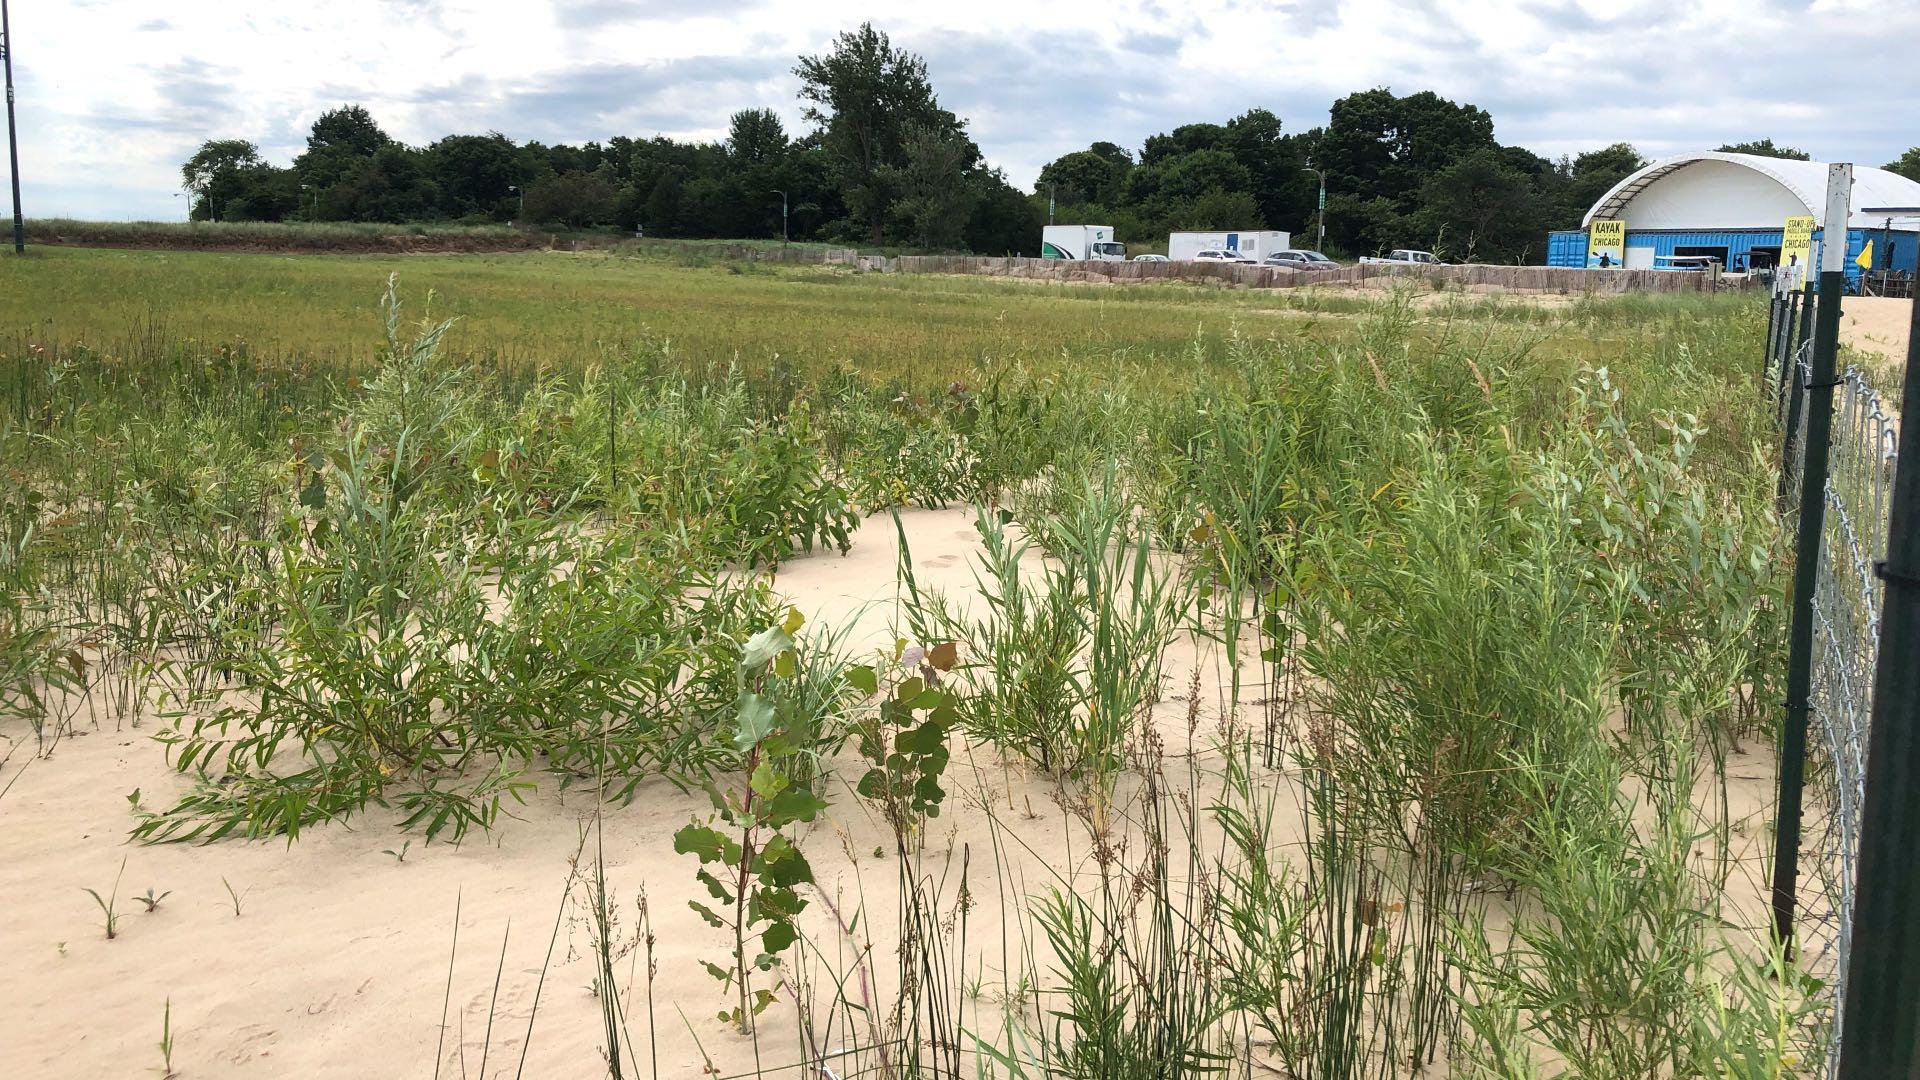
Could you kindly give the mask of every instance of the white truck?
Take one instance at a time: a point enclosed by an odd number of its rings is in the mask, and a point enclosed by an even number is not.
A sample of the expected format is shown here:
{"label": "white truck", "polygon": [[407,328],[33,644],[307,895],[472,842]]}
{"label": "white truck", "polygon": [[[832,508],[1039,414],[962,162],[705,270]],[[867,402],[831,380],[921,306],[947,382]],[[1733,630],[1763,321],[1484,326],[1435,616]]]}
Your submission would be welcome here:
{"label": "white truck", "polygon": [[1284,231],[1264,230],[1239,231],[1178,232],[1169,235],[1168,257],[1174,261],[1192,261],[1202,250],[1221,250],[1237,252],[1257,262],[1272,253],[1291,248],[1290,234]]}
{"label": "white truck", "polygon": [[1432,253],[1413,249],[1395,249],[1386,257],[1363,257],[1358,261],[1363,264],[1374,265],[1429,266],[1446,265]]}
{"label": "white truck", "polygon": [[1115,241],[1113,227],[1100,225],[1048,225],[1043,228],[1042,259],[1052,259],[1125,262],[1127,258],[1125,245]]}

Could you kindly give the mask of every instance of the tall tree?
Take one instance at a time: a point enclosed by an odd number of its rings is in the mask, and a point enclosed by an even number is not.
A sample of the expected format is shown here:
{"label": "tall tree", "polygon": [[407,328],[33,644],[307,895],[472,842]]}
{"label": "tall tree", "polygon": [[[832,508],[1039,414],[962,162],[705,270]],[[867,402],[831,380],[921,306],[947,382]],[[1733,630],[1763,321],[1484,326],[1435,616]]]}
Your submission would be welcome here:
{"label": "tall tree", "polygon": [[1466,261],[1509,262],[1542,253],[1544,217],[1540,203],[1535,199],[1528,174],[1514,167],[1511,153],[1482,149],[1465,156],[1433,175],[1421,188],[1419,216],[1424,241],[1443,253]]}
{"label": "tall tree", "polygon": [[242,194],[247,184],[248,174],[264,166],[256,145],[246,139],[207,140],[182,166],[181,174],[185,187],[194,193],[193,217],[197,219],[218,219],[223,209]]}
{"label": "tall tree", "polygon": [[1770,137],[1757,140],[1725,144],[1716,148],[1717,152],[1734,153],[1802,161],[1812,160],[1809,153],[1796,148],[1778,145]]}
{"label": "tall tree", "polygon": [[960,247],[976,195],[967,176],[979,157],[977,148],[961,134],[949,127],[913,125],[903,131],[903,148],[906,160],[891,179],[899,195],[897,211],[904,218],[914,243],[925,249],[946,250]]}
{"label": "tall tree", "polygon": [[[315,121],[307,138],[307,150],[295,159],[294,167],[303,185],[320,192],[342,183],[352,174],[358,171],[380,151],[395,144],[363,106],[348,105],[324,112]],[[322,206],[326,205],[327,199],[322,195]]]}
{"label": "tall tree", "polygon": [[512,189],[522,181],[517,148],[499,131],[484,135],[450,135],[428,146],[426,152],[430,162],[430,171],[440,190],[447,216],[485,215],[503,220],[511,217],[515,204]]}
{"label": "tall tree", "polygon": [[938,106],[922,57],[894,48],[886,35],[864,22],[857,31],[841,33],[828,53],[801,57],[794,71],[802,83],[799,95],[808,104],[804,115],[821,129],[822,143],[840,164],[847,207],[866,227],[872,244],[881,245],[886,221],[898,193],[892,181],[906,163],[905,134],[913,126],[961,130],[959,120]]}
{"label": "tall tree", "polygon": [[739,110],[732,115],[727,143],[728,151],[739,164],[775,164],[787,153],[790,141],[779,118],[770,108]]}
{"label": "tall tree", "polygon": [[[1328,127],[1312,133],[1314,164],[1325,171],[1330,195],[1327,230],[1340,247],[1360,251],[1395,242],[1381,235],[1395,219],[1418,212],[1421,187],[1435,174],[1476,151],[1497,150],[1491,116],[1475,106],[1455,103],[1426,90],[1400,98],[1384,87],[1342,97],[1332,105]],[[1331,193],[1336,193],[1345,213],[1338,212]]]}
{"label": "tall tree", "polygon": [[1920,183],[1920,146],[1910,148],[1900,157],[1882,167],[1888,170]]}

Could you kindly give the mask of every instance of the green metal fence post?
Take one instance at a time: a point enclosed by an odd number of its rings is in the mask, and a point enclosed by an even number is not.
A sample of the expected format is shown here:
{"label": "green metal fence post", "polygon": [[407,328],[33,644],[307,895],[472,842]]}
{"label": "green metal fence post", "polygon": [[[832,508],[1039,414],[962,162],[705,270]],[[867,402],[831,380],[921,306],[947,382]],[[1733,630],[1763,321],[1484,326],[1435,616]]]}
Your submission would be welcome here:
{"label": "green metal fence post", "polygon": [[[1920,1077],[1920,905],[1920,662],[1920,498],[1920,424],[1902,423],[1889,514],[1886,558],[1876,569],[1884,588],[1866,767],[1848,981],[1844,989],[1839,1077],[1845,1080]],[[1902,417],[1914,417],[1920,408],[1920,301],[1914,303],[1903,392]]]}
{"label": "green metal fence post", "polygon": [[1791,600],[1787,694],[1779,752],[1778,790],[1772,899],[1774,937],[1788,955],[1792,955],[1808,724],[1810,715],[1815,593],[1823,534],[1841,302],[1845,279],[1843,261],[1850,210],[1852,179],[1851,164],[1830,165],[1818,287],[1818,302],[1809,377],[1800,395],[1805,411],[1806,434],[1801,478],[1800,507]]}

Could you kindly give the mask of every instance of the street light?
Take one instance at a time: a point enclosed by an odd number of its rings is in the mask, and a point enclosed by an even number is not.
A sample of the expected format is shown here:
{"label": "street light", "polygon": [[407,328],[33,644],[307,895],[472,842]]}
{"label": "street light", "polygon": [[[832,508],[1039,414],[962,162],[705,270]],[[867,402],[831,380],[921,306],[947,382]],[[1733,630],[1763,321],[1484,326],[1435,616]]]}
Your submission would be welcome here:
{"label": "street light", "polygon": [[1317,211],[1318,223],[1318,249],[1324,249],[1326,196],[1326,184],[1324,172],[1318,168],[1308,167],[1302,167],[1302,171],[1313,173],[1319,178],[1319,185]]}
{"label": "street light", "polygon": [[[517,185],[509,185],[509,191],[518,194],[518,206],[517,217],[524,220],[524,191]],[[515,223],[510,221],[510,225]]]}
{"label": "street light", "polygon": [[[186,213],[185,220],[191,223],[191,199],[184,204]],[[178,199],[186,198],[186,194],[182,192],[173,192],[172,197]]]}
{"label": "street light", "polygon": [[769,193],[775,193],[780,195],[782,199],[782,232],[783,248],[789,244],[788,228],[788,196],[784,190],[776,189],[769,189]]}

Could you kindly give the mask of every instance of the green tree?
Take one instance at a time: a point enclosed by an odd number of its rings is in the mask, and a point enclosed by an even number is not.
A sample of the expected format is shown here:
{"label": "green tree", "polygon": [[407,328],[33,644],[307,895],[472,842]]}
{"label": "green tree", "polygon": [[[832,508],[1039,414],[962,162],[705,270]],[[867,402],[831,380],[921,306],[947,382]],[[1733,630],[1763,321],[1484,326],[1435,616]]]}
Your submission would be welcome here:
{"label": "green tree", "polygon": [[614,219],[616,192],[609,167],[605,172],[574,172],[548,177],[528,186],[525,203],[527,220],[547,224],[557,224],[576,229],[603,224]]}
{"label": "green tree", "polygon": [[195,195],[191,216],[197,220],[219,220],[230,204],[244,194],[250,173],[265,166],[256,145],[246,139],[208,140],[183,164],[181,172],[184,185]]}
{"label": "green tree", "polygon": [[771,109],[762,108],[742,110],[733,113],[726,148],[737,163],[751,165],[771,165],[780,161],[787,153],[790,142],[778,117]]}
{"label": "green tree", "polygon": [[518,151],[514,144],[498,131],[483,135],[450,135],[428,146],[426,152],[430,164],[429,170],[439,188],[446,217],[485,215],[502,220],[510,219],[516,204],[511,189],[521,181]]}
{"label": "green tree", "polygon": [[1556,216],[1555,226],[1566,228],[1576,227],[1588,209],[1621,181],[1645,165],[1646,161],[1633,145],[1623,142],[1580,154],[1566,165],[1567,183],[1562,208]]}
{"label": "green tree", "polygon": [[922,57],[892,47],[888,36],[864,22],[858,30],[840,34],[829,53],[801,57],[794,71],[802,83],[799,96],[808,104],[804,115],[819,128],[822,144],[840,165],[845,202],[851,214],[865,225],[871,243],[881,245],[886,221],[899,194],[894,184],[906,162],[905,133],[910,127],[960,129],[959,120],[938,105]]}
{"label": "green tree", "polygon": [[322,190],[340,183],[383,149],[393,145],[393,141],[378,125],[368,110],[358,105],[348,105],[324,112],[314,122],[307,138],[307,150],[295,159],[294,167],[303,183],[316,190]]}
{"label": "green tree", "polygon": [[905,162],[889,180],[899,195],[895,210],[904,220],[914,243],[926,250],[945,250],[961,247],[967,222],[971,216],[976,192],[968,180],[969,169],[979,158],[977,148],[959,132],[943,125],[930,126],[912,125],[903,132],[902,140]]}
{"label": "green tree", "polygon": [[1777,145],[1770,137],[1757,140],[1725,144],[1716,148],[1717,152],[1734,153],[1785,159],[1806,161],[1812,159],[1807,152],[1792,147]]}
{"label": "green tree", "polygon": [[371,222],[403,222],[430,220],[439,216],[440,192],[428,171],[423,153],[390,143],[369,156],[349,161],[348,173],[318,196],[323,219]]}
{"label": "green tree", "polygon": [[1884,166],[1888,170],[1920,183],[1920,145],[1909,149],[1900,157]]}
{"label": "green tree", "polygon": [[1512,262],[1539,255],[1543,224],[1542,209],[1527,174],[1513,167],[1511,156],[1503,151],[1482,149],[1465,156],[1435,174],[1421,187],[1419,218],[1424,242],[1447,249],[1443,254],[1470,262]]}
{"label": "green tree", "polygon": [[[1400,98],[1384,87],[1342,97],[1332,105],[1328,127],[1311,134],[1315,164],[1326,172],[1329,191],[1328,232],[1336,245],[1353,251],[1397,246],[1396,238],[1379,235],[1388,222],[1418,214],[1420,190],[1429,178],[1475,151],[1498,150],[1491,117],[1479,107],[1454,103],[1427,90]],[[1331,201],[1335,192],[1350,212],[1338,214]],[[1383,199],[1391,211],[1374,203]]]}
{"label": "green tree", "polygon": [[1112,205],[1118,201],[1122,185],[1133,167],[1132,158],[1123,151],[1117,159],[1090,148],[1066,154],[1042,167],[1038,177],[1036,193],[1047,190],[1059,205],[1074,206],[1085,204]]}

